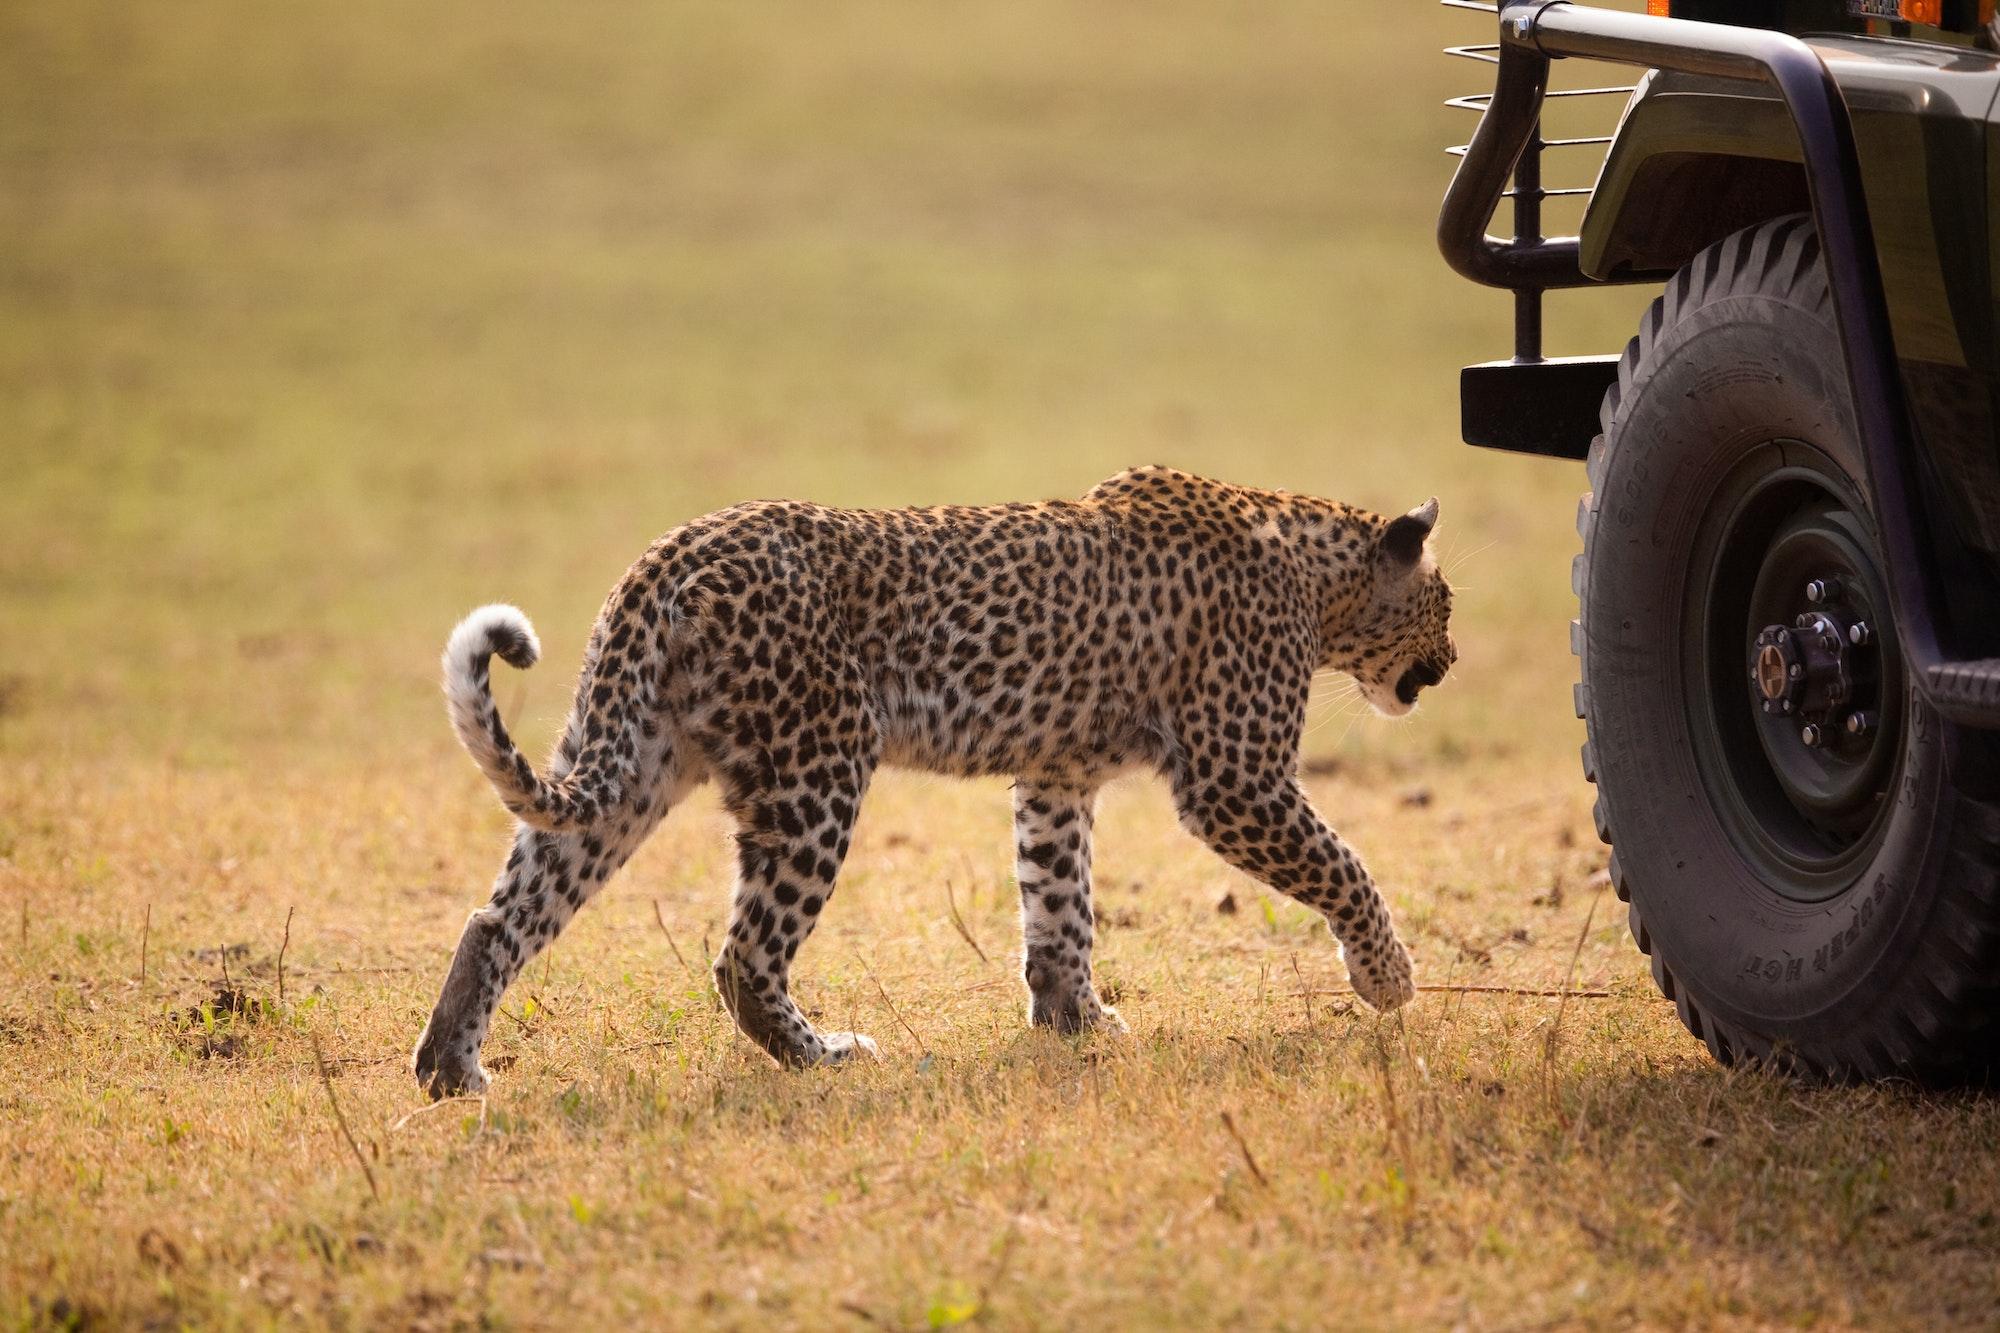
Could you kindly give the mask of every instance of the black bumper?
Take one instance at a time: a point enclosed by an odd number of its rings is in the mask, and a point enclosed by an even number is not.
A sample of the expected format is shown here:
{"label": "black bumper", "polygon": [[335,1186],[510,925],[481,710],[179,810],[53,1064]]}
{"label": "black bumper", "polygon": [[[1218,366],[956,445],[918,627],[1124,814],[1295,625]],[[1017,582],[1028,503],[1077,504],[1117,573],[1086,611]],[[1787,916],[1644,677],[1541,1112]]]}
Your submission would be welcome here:
{"label": "black bumper", "polygon": [[1464,367],[1460,378],[1461,432],[1464,442],[1482,447],[1582,461],[1599,429],[1600,407],[1607,389],[1616,381],[1618,356],[1602,356],[1520,361],[1495,361]]}

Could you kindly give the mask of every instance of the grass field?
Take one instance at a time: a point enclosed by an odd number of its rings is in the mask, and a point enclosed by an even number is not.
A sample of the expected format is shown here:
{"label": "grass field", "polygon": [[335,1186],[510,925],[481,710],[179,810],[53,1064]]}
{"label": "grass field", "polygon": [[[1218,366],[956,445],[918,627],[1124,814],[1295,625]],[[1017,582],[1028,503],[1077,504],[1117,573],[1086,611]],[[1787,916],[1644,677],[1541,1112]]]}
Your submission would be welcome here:
{"label": "grass field", "polygon": [[[1438,105],[1481,75],[1435,54],[1474,29],[1429,5],[582,6],[75,3],[0,7],[0,1124],[0,1325],[1139,1327],[1996,1326],[2000,1313],[2000,1107],[1893,1087],[1808,1090],[1716,1067],[1656,995],[1604,883],[1570,718],[1567,572],[1580,470],[1457,446],[1454,370],[1504,349],[1506,305],[1449,277],[1429,237],[1460,115]],[[784,1074],[735,1036],[699,978],[726,911],[725,823],[708,794],[677,816],[511,993],[488,1048],[493,1095],[427,1110],[405,1065],[465,914],[484,898],[508,824],[440,716],[435,656],[458,614],[500,597],[535,615],[549,664],[501,686],[532,750],[547,746],[603,590],[654,534],[725,502],[776,494],[869,505],[1063,496],[1142,460],[1400,509],[1438,493],[1459,596],[1459,671],[1407,724],[1317,707],[1307,769],[1315,799],[1372,861],[1429,983],[1590,990],[1578,999],[1435,991],[1390,1021],[1356,1009],[1318,919],[1226,870],[1180,832],[1156,784],[1115,788],[1099,818],[1100,977],[1134,1032],[1072,1043],[1023,1028],[1005,787],[890,775],[877,782],[837,900],[799,965],[802,1003],[883,1043],[877,1066]],[[1613,348],[1637,316],[1633,292],[1564,303],[1553,351]]]}

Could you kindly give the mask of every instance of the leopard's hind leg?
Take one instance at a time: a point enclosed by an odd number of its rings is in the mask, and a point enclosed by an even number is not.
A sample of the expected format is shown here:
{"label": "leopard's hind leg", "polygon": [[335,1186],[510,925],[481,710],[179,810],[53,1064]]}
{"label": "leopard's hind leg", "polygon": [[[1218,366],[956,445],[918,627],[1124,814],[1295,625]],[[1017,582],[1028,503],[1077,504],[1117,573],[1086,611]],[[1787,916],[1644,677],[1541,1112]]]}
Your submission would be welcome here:
{"label": "leopard's hind leg", "polygon": [[711,762],[723,789],[725,805],[737,823],[738,874],[726,937],[713,968],[717,989],[739,1029],[781,1064],[794,1067],[836,1063],[876,1049],[872,1038],[856,1033],[816,1031],[788,992],[791,964],[832,895],[860,807],[881,753],[881,740],[851,668],[833,655],[824,655],[793,677],[779,707],[736,706],[730,732],[711,731]]}
{"label": "leopard's hind leg", "polygon": [[671,737],[660,729],[641,749],[637,783],[591,832],[555,834],[517,825],[513,848],[497,876],[489,903],[472,914],[458,942],[447,978],[414,1054],[414,1071],[421,1086],[434,1097],[483,1092],[489,1081],[477,1058],[502,995],[524,966],[555,938],[574,915],[633,854],[666,813],[702,777],[699,763],[684,755]]}

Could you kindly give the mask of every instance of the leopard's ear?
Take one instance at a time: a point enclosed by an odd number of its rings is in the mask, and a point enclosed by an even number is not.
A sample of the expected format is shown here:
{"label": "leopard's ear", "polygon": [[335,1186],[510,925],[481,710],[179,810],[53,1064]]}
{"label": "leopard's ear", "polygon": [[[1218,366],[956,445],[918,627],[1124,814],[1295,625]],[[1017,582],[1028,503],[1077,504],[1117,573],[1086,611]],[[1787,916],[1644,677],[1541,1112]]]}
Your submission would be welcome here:
{"label": "leopard's ear", "polygon": [[1388,560],[1403,565],[1415,565],[1422,557],[1425,542],[1434,528],[1438,517],[1439,505],[1437,497],[1432,498],[1391,521],[1380,538],[1380,550]]}

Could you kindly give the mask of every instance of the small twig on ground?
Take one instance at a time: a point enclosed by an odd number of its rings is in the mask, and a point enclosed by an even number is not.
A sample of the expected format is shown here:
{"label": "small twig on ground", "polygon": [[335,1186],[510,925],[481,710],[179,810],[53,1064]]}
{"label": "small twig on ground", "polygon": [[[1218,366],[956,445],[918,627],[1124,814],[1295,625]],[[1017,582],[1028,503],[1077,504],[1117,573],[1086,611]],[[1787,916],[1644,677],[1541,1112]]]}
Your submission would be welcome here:
{"label": "small twig on ground", "polygon": [[1259,1185],[1269,1189],[1270,1181],[1257,1162],[1244,1136],[1239,1129],[1229,1111],[1225,1109],[1220,1112],[1221,1122],[1234,1141],[1248,1169]]}
{"label": "small twig on ground", "polygon": [[[1434,1063],[1442,1028],[1448,1016],[1448,1012],[1452,1002],[1448,1001],[1438,1006],[1429,1035],[1430,1039],[1427,1048],[1427,1063]],[[1453,984],[1450,979],[1455,974],[1459,959],[1454,955],[1447,967],[1445,985]],[[1458,1003],[1463,1003],[1461,995]]]}
{"label": "small twig on ground", "polygon": [[139,976],[139,985],[143,988],[147,980],[150,925],[150,902],[146,903],[142,929],[141,966]]}
{"label": "small twig on ground", "polygon": [[857,954],[856,958],[861,964],[894,1018],[915,1041],[922,1055],[927,1057],[930,1053],[925,1042],[902,1016],[887,992],[866,961]]}
{"label": "small twig on ground", "polygon": [[284,962],[289,943],[290,928],[295,908],[289,906],[285,920],[283,936],[276,963],[278,995],[281,1006],[286,1000],[286,992],[284,968]]}
{"label": "small twig on ground", "polygon": [[421,1107],[401,1117],[390,1126],[388,1132],[395,1133],[412,1121],[437,1109],[457,1103],[478,1103],[484,1105],[485,1100],[484,1096],[460,1095],[441,1099]]}
{"label": "small twig on ground", "polygon": [[982,963],[990,965],[989,958],[969,930],[962,918],[956,905],[954,887],[951,879],[947,876],[944,881],[951,918],[958,932],[979,958]]}
{"label": "small twig on ground", "polygon": [[227,968],[228,947],[224,944],[218,946],[218,959],[222,974],[223,987],[226,990],[232,987]]}
{"label": "small twig on ground", "polygon": [[691,966],[682,954],[665,922],[659,901],[656,897],[652,902],[655,919],[672,952],[680,966],[687,972],[698,988],[706,992],[711,986]]}
{"label": "small twig on ground", "polygon": [[1311,1000],[1312,992],[1305,981],[1298,963],[1297,951],[1293,951],[1290,957],[1290,963],[1300,987],[1299,994],[1302,1001],[1308,1026],[1313,1026],[1314,1018]]}
{"label": "small twig on ground", "polygon": [[1552,1105],[1555,1099],[1555,1066],[1562,1022],[1569,998],[1570,980],[1574,975],[1582,949],[1594,921],[1595,910],[1602,897],[1601,887],[1592,895],[1583,925],[1579,932],[1565,976],[1563,992],[1551,1024],[1545,1048],[1544,1066],[1548,1092]]}
{"label": "small twig on ground", "polygon": [[[1597,998],[1616,998],[1615,993],[1605,989],[1561,989],[1550,987],[1524,987],[1484,984],[1420,984],[1414,988],[1421,993],[1476,994],[1491,994],[1532,997],[1592,999]],[[1313,989],[1310,993],[1317,996],[1352,996],[1358,993],[1351,987]]]}
{"label": "small twig on ground", "polygon": [[309,1031],[308,1036],[321,1083],[326,1092],[336,1124],[361,1168],[373,1198],[379,1203],[381,1197],[378,1185],[365,1155],[360,1148],[341,1110],[316,1034]]}
{"label": "small twig on ground", "polygon": [[1407,1164],[1411,1157],[1396,1098],[1388,1046],[1383,1035],[1383,1023],[1375,1024],[1375,1039],[1377,1050],[1377,1071],[1380,1078],[1384,1102],[1385,1126],[1385,1150],[1397,1161]]}

